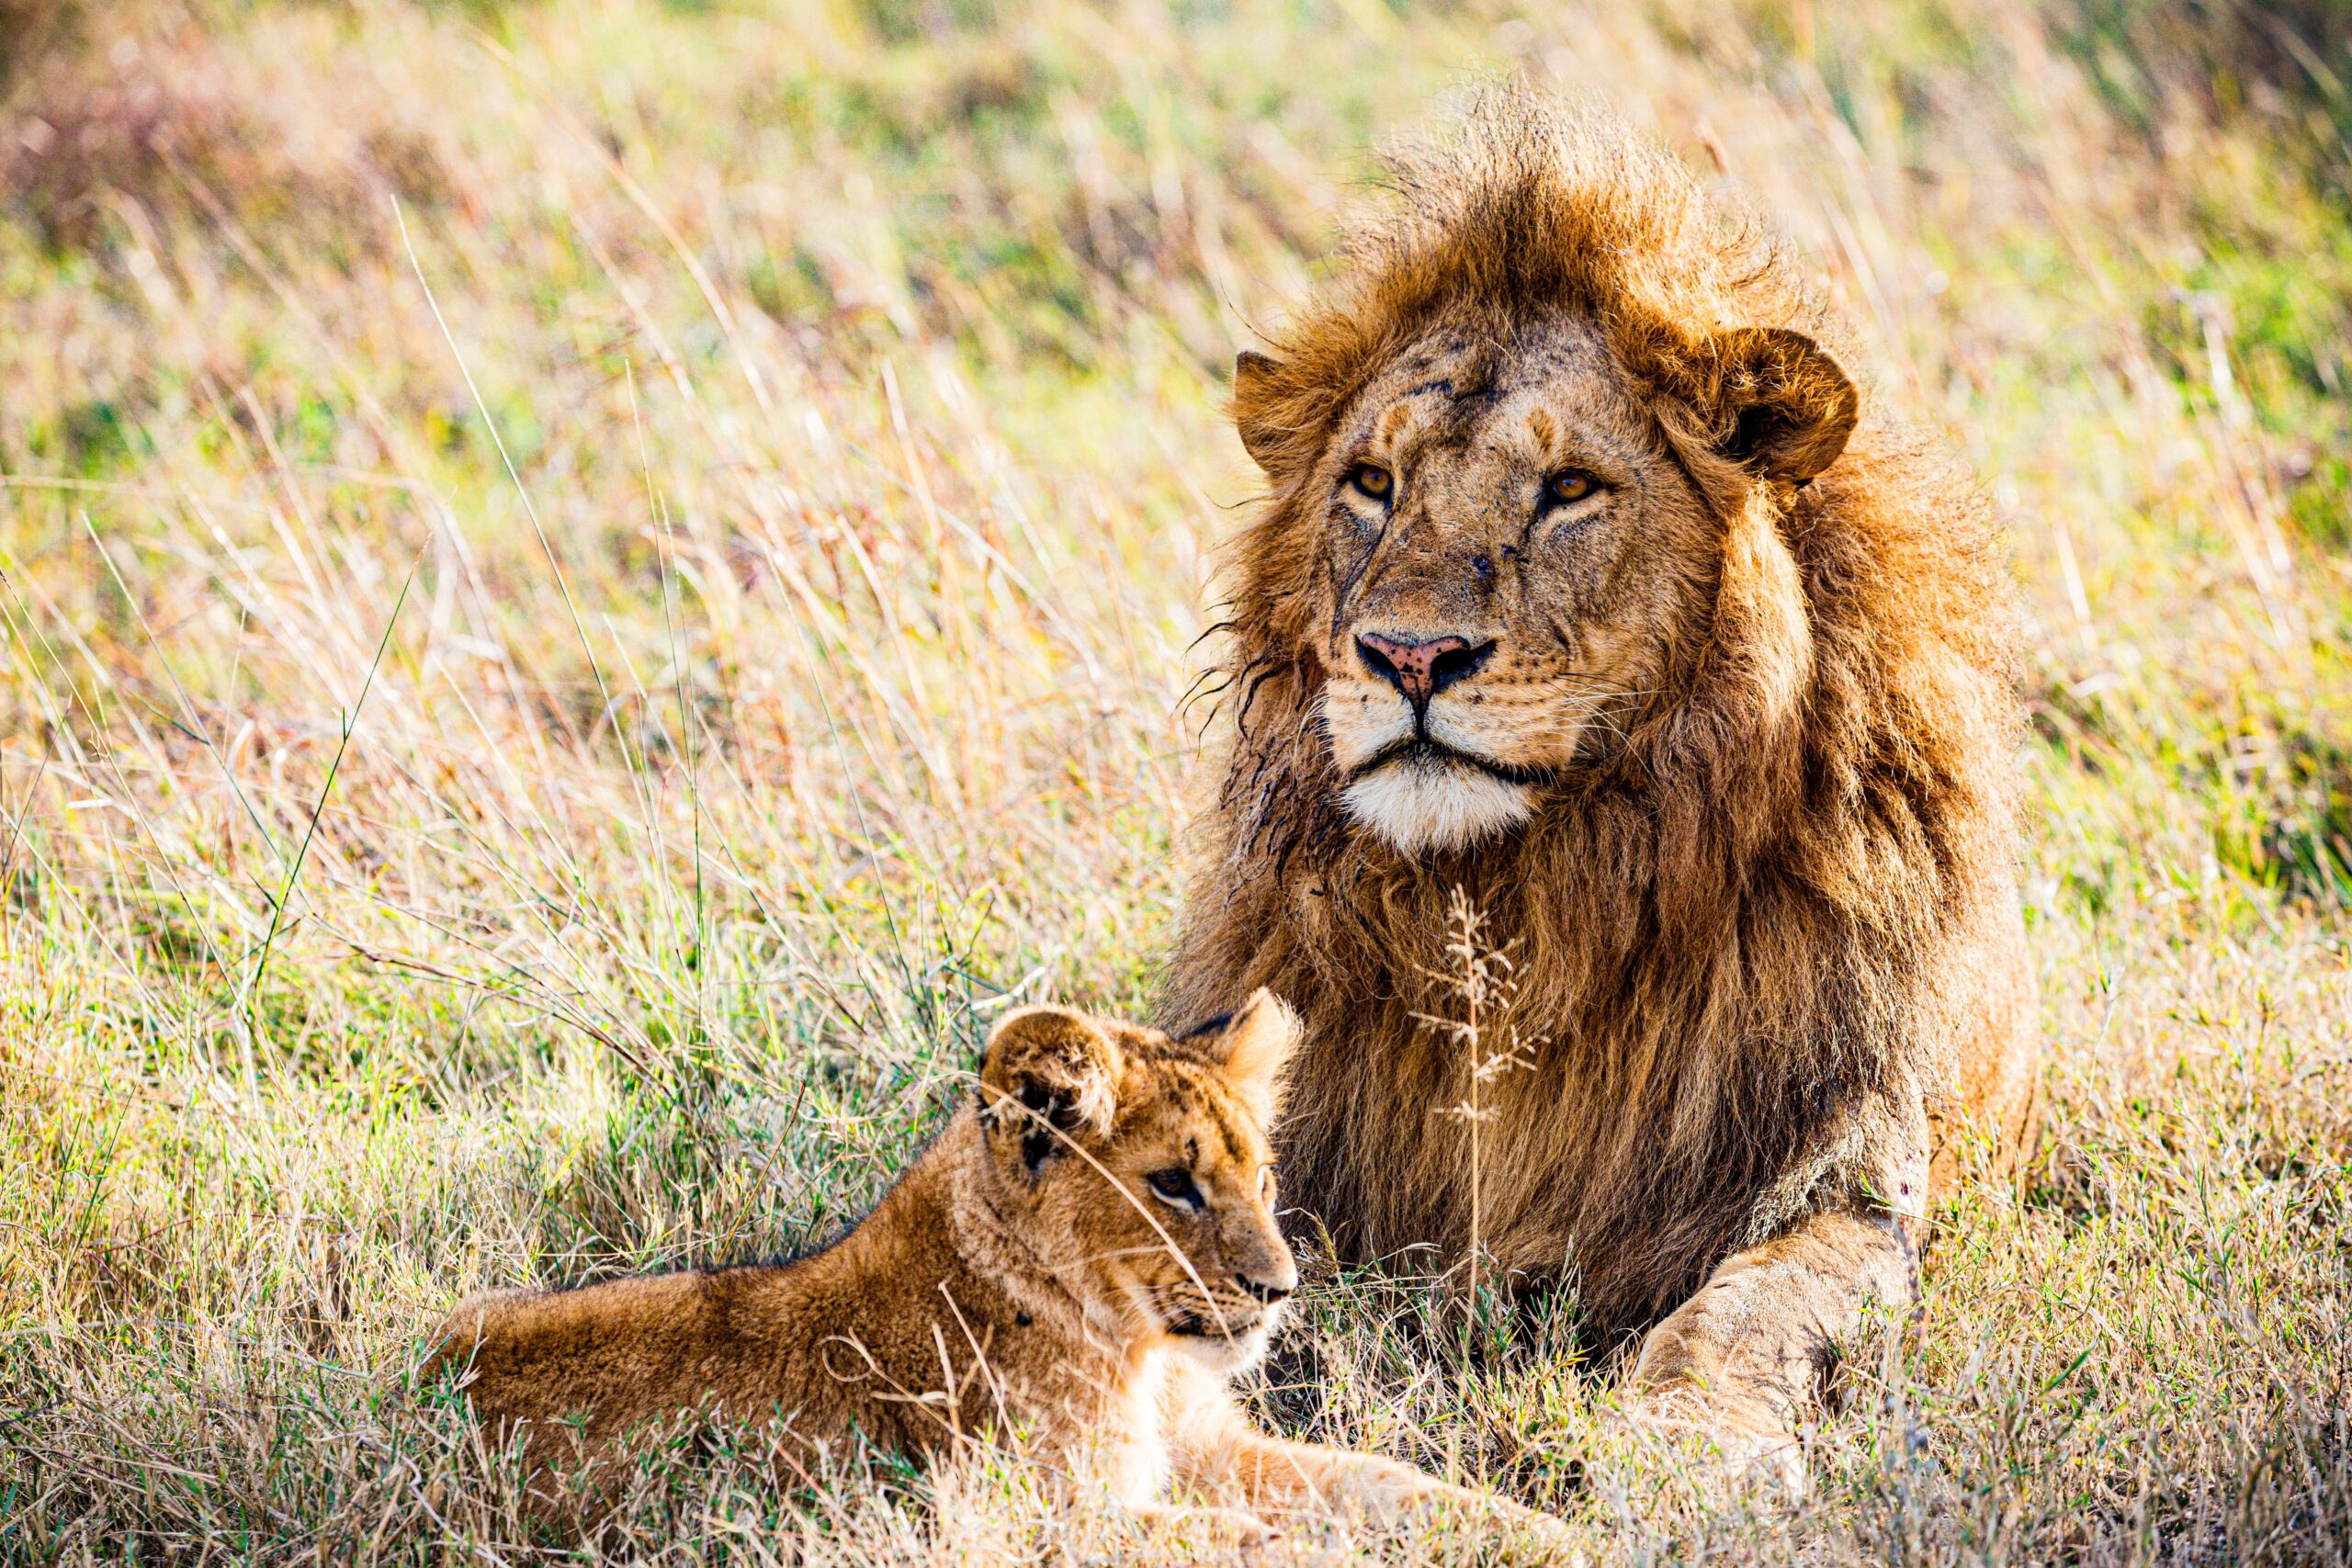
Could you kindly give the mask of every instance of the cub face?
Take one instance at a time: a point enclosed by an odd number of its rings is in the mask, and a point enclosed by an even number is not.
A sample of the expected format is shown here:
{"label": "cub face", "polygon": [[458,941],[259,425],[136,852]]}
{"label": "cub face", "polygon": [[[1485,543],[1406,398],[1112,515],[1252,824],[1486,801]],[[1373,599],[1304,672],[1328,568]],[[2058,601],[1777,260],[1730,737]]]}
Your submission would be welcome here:
{"label": "cub face", "polygon": [[1298,1023],[1283,1003],[1261,989],[1233,1018],[1182,1038],[1060,1008],[1029,1007],[1006,1017],[993,1032],[981,1069],[979,1095],[986,1156],[982,1177],[991,1206],[1077,1297],[1096,1324],[1130,1341],[1164,1341],[1217,1370],[1238,1371],[1261,1356],[1298,1273],[1274,1217],[1272,1158],[1266,1131],[1277,1110],[1281,1069],[1297,1038]]}

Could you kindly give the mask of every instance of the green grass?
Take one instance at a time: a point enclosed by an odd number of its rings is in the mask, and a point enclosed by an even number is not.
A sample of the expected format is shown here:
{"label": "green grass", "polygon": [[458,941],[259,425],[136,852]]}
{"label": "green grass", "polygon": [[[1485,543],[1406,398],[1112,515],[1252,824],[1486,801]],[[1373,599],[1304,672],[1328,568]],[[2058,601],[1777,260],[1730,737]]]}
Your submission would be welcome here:
{"label": "green grass", "polygon": [[[2033,631],[2025,882],[2050,1049],[2048,1131],[2023,1190],[1971,1189],[1942,1211],[1919,1314],[1861,1337],[1811,1437],[1818,1489],[1793,1511],[1719,1495],[1616,1418],[1616,1367],[1577,1342],[1572,1294],[1521,1310],[1316,1266],[1305,1314],[1253,1397],[1276,1425],[1503,1484],[1638,1560],[2306,1562],[2352,1557],[2351,673],[2342,650],[2352,613],[2352,26],[2338,0],[2246,8],[2102,0],[1588,5],[910,3],[193,4],[0,8],[0,1561],[538,1561],[512,1469],[410,1372],[425,1330],[459,1293],[797,1248],[860,1212],[955,1099],[989,1018],[1016,998],[1144,1010],[1177,909],[1204,711],[1182,707],[1214,615],[1216,550],[1254,480],[1216,406],[1229,356],[1313,276],[1384,137],[1481,72],[1518,71],[1611,101],[1774,210],[1869,342],[1873,391],[1952,434],[2002,505]],[[650,1464],[605,1550],[672,1561],[1097,1561],[1124,1550],[1115,1515],[1052,1509],[1017,1461],[935,1487],[878,1459],[804,1496],[774,1495],[753,1454],[717,1438],[715,1458]]]}

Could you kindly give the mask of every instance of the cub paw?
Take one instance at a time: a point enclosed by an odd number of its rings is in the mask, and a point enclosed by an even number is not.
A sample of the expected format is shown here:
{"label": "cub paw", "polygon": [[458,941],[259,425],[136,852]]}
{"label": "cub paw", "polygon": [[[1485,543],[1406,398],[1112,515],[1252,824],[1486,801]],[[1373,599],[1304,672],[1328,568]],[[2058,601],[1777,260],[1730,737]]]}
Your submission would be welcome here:
{"label": "cub paw", "polygon": [[1169,1560],[1200,1563],[1270,1564],[1297,1561],[1285,1538],[1256,1515],[1238,1509],[1214,1506],[1157,1505],[1136,1511],[1137,1522],[1142,1525],[1155,1561],[1163,1551],[1179,1553]]}

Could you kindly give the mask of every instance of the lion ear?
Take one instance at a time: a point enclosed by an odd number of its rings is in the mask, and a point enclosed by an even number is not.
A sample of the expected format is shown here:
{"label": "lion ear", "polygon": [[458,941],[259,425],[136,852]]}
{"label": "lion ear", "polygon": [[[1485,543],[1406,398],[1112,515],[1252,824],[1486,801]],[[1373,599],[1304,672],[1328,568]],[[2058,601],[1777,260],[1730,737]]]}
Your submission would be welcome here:
{"label": "lion ear", "polygon": [[1270,474],[1282,455],[1287,434],[1271,416],[1277,395],[1278,362],[1264,354],[1245,350],[1237,355],[1233,386],[1232,408],[1237,432],[1252,460]]}
{"label": "lion ear", "polygon": [[1229,1082],[1263,1122],[1271,1122],[1279,1111],[1283,1075],[1301,1034],[1299,1021],[1287,1006],[1271,991],[1262,987],[1255,991],[1225,1026],[1213,1047]]}
{"label": "lion ear", "polygon": [[1091,1019],[1071,1009],[1033,1005],[1008,1015],[992,1031],[981,1066],[979,1101],[985,1124],[1015,1128],[1023,1134],[1024,1161],[1034,1170],[1062,1145],[1053,1132],[1106,1136],[1115,1122],[1118,1081],[1125,1063],[1119,1048]]}
{"label": "lion ear", "polygon": [[1831,465],[1844,449],[1858,420],[1860,394],[1853,381],[1829,354],[1804,333],[1780,328],[1743,328],[1722,333],[1714,339],[1722,372],[1721,412],[1731,417],[1722,448],[1725,456],[1761,475],[1802,487]]}

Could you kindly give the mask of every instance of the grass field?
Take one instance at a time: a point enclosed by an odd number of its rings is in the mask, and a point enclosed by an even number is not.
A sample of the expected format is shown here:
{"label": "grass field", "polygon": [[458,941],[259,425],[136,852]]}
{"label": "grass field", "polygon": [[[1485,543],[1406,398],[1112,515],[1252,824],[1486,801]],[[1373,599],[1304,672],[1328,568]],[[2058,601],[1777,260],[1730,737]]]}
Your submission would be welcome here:
{"label": "grass field", "polygon": [[[1392,4],[1385,0],[587,0],[0,3],[0,1562],[539,1562],[513,1472],[413,1371],[425,1332],[459,1293],[796,1249],[860,1212],[958,1095],[989,1017],[1017,998],[1147,1009],[1181,890],[1183,826],[1216,716],[1186,702],[1215,616],[1216,551],[1254,479],[1217,407],[1229,357],[1311,277],[1385,137],[1495,71],[1598,93],[1775,212],[1871,345],[1872,391],[1952,435],[2001,506],[2032,632],[2026,889],[2049,1043],[2047,1135],[2023,1188],[1966,1190],[1941,1212],[1920,1314],[1858,1345],[1811,1438],[1816,1490],[1793,1510],[1713,1492],[1615,1418],[1615,1367],[1577,1344],[1565,1300],[1520,1313],[1324,1267],[1255,1401],[1284,1430],[1377,1449],[1560,1509],[1628,1559],[2206,1563],[2352,1561],[2352,12],[2342,1],[1947,0]],[[650,1461],[606,1549],[666,1562],[1106,1561],[1127,1538],[1106,1509],[1053,1513],[1017,1462],[935,1489],[878,1461],[790,1498],[727,1449],[693,1465]],[[1390,1541],[1399,1561],[1471,1549]]]}

